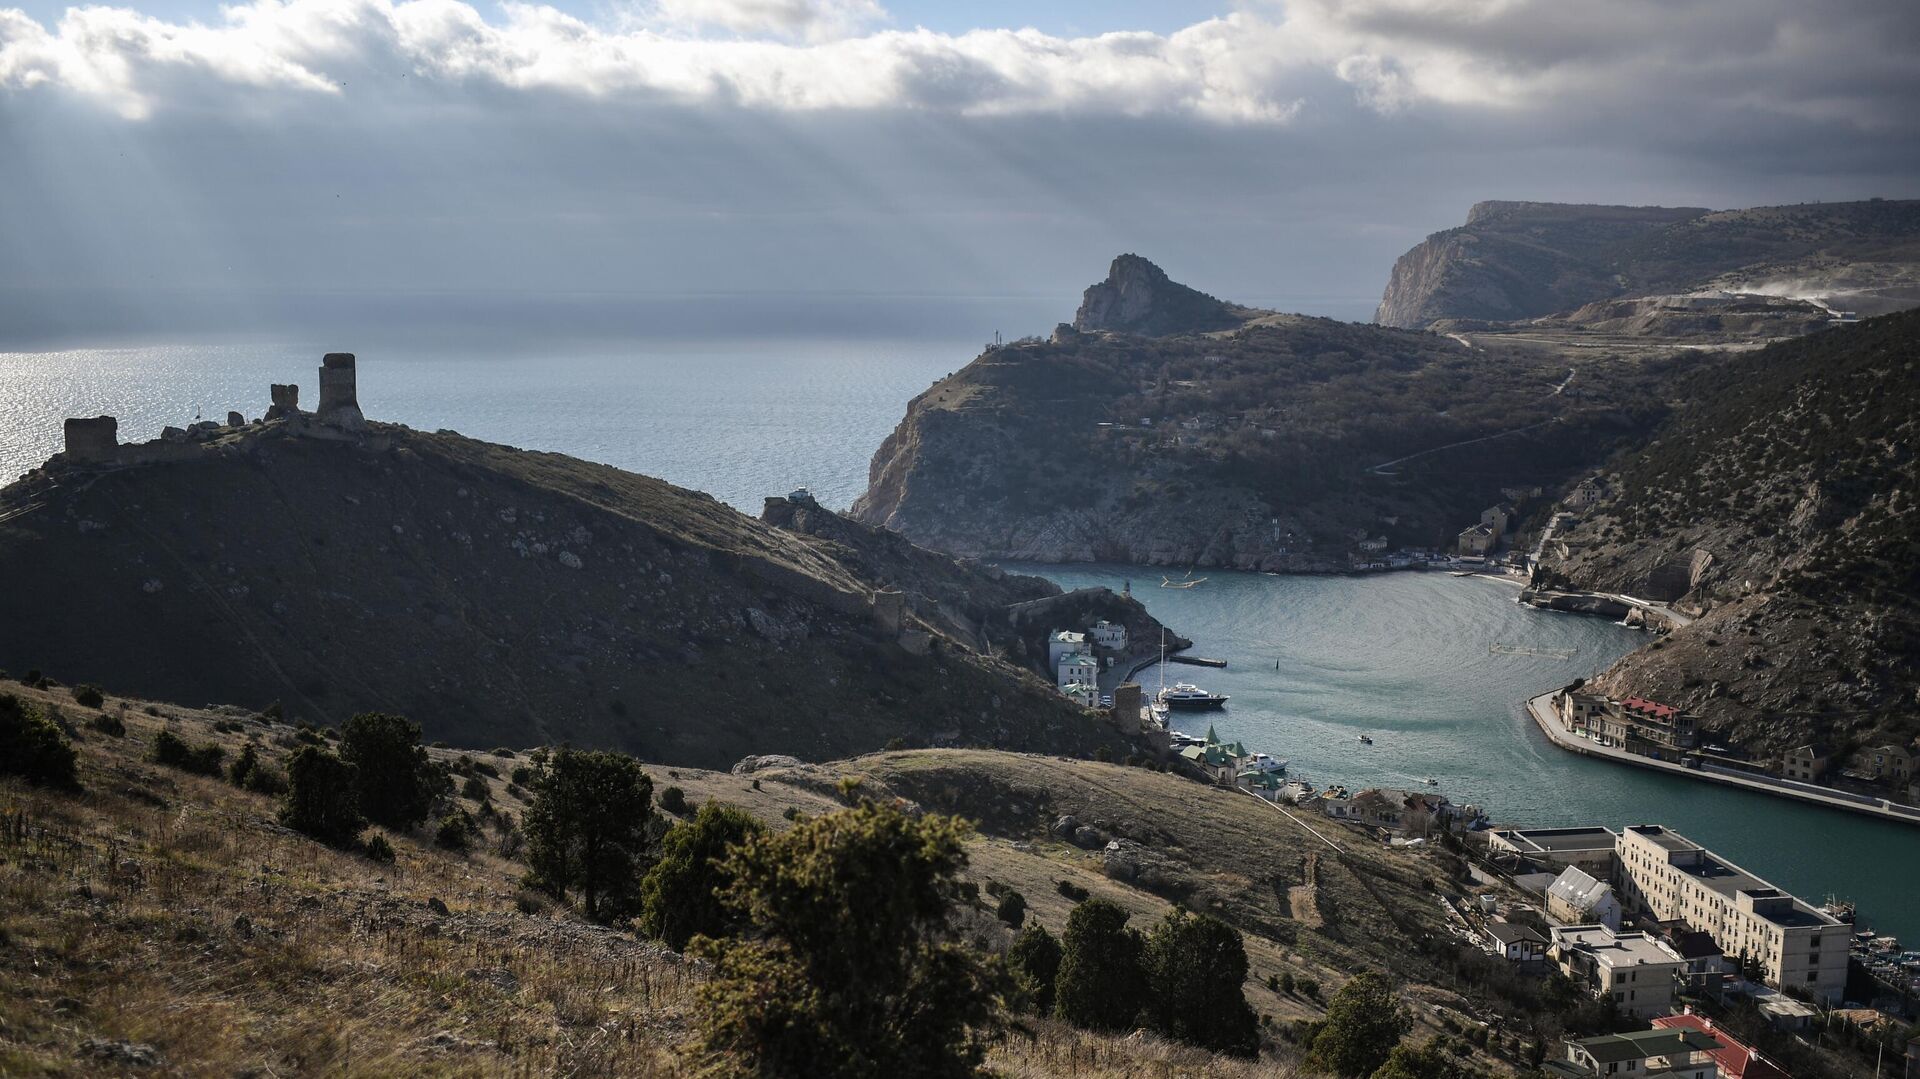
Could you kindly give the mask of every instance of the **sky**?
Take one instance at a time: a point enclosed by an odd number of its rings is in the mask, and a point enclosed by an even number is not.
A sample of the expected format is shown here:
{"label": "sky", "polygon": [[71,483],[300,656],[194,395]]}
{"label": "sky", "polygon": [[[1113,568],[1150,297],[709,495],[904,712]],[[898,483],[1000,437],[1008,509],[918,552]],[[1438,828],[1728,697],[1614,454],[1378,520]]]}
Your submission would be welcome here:
{"label": "sky", "polygon": [[208,331],[362,317],[434,322],[649,297],[821,295],[854,312],[860,297],[1038,298],[1069,318],[1073,300],[1122,251],[1151,257],[1177,279],[1233,300],[1364,318],[1398,254],[1489,198],[1716,207],[1920,194],[1920,6],[1903,0],[1221,0],[1060,0],[566,0],[558,4],[441,0],[147,0],[130,7],[0,2],[0,350],[17,341]]}

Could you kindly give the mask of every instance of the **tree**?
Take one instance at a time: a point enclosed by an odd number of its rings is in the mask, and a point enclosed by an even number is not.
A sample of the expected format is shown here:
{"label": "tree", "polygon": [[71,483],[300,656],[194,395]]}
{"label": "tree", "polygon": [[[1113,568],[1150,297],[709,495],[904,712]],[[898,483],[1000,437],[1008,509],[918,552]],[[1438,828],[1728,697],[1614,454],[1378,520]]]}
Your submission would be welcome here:
{"label": "tree", "polygon": [[528,862],[534,881],[559,897],[578,889],[588,919],[608,924],[631,915],[638,898],[639,869],[647,844],[647,823],[652,811],[652,782],[634,758],[619,753],[560,748],[542,762],[533,799],[523,817]]}
{"label": "tree", "polygon": [[725,860],[733,879],[726,892],[727,903],[759,936],[701,943],[696,950],[715,961],[714,977],[701,991],[700,1048],[719,1069],[731,1074],[859,1079],[899,1076],[956,1077],[977,1075],[989,1041],[1002,1027],[994,977],[973,951],[944,938],[958,871],[965,865],[965,823],[940,814],[916,818],[867,800],[859,807],[801,821],[785,833],[754,835]]}
{"label": "tree", "polygon": [[69,790],[77,789],[76,754],[62,730],[38,708],[10,693],[0,695],[0,774],[17,775],[39,785]]}
{"label": "tree", "polygon": [[365,825],[355,793],[356,768],[322,747],[308,745],[300,748],[288,765],[289,788],[283,800],[280,816],[282,824],[339,848],[350,846]]}
{"label": "tree", "polygon": [[734,880],[725,860],[731,850],[766,831],[765,826],[739,808],[707,801],[690,820],[675,823],[662,838],[659,860],[641,881],[639,926],[641,931],[681,951],[696,934],[713,937],[730,936],[739,924],[732,911],[720,898]]}
{"label": "tree", "polygon": [[1017,891],[1008,891],[1000,898],[995,911],[996,917],[1005,924],[1016,929],[1022,925],[1026,916],[1027,905],[1023,895]]}
{"label": "tree", "polygon": [[1062,956],[1061,944],[1038,922],[1023,929],[1008,951],[1008,964],[1017,985],[1026,995],[1035,1014],[1049,1015],[1054,1007],[1055,987]]}
{"label": "tree", "polygon": [[1437,1038],[1418,1048],[1404,1044],[1396,1046],[1383,1064],[1372,1073],[1371,1079],[1454,1079],[1459,1073],[1458,1065],[1439,1045]]}
{"label": "tree", "polygon": [[341,750],[343,759],[357,769],[356,793],[361,811],[366,818],[395,831],[406,830],[426,820],[444,783],[421,743],[421,728],[404,717],[382,713],[360,713],[350,718],[344,726]]}
{"label": "tree", "polygon": [[1132,1027],[1144,1001],[1144,976],[1141,960],[1142,942],[1139,933],[1126,927],[1127,911],[1106,899],[1091,899],[1077,905],[1071,913],[1062,940],[1062,957],[1055,985],[1054,1016],[1085,1029],[1116,1031]]}
{"label": "tree", "polygon": [[1149,988],[1148,1016],[1154,1029],[1165,1036],[1217,1052],[1252,1058],[1258,1051],[1258,1022],[1242,991],[1248,968],[1241,933],[1215,917],[1173,910],[1147,936],[1143,961]]}
{"label": "tree", "polygon": [[1383,1065],[1410,1025],[1387,980],[1377,972],[1367,972],[1354,977],[1335,994],[1313,1045],[1312,1056],[1319,1064],[1341,1076],[1352,1077],[1369,1076]]}

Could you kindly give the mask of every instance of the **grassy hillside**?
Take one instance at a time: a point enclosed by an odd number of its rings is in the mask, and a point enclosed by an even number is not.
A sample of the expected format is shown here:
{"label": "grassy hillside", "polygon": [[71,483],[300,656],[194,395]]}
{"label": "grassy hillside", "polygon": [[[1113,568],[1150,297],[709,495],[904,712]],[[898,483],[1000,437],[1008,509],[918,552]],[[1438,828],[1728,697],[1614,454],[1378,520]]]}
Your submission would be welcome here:
{"label": "grassy hillside", "polygon": [[[707,969],[626,931],[590,926],[544,897],[521,889],[514,827],[528,795],[509,781],[523,753],[433,754],[476,778],[498,810],[471,854],[452,853],[415,834],[392,835],[393,865],[329,849],[278,826],[272,798],[146,760],[159,731],[236,750],[252,742],[273,768],[299,743],[292,728],[235,710],[201,711],[107,697],[99,710],[78,705],[65,692],[5,684],[5,690],[60,715],[79,749],[81,793],[52,792],[0,778],[0,973],[27,991],[0,996],[0,1073],[121,1074],[139,1060],[160,1060],[167,1074],[483,1075],[541,1073],[676,1076],[694,1073],[682,1051],[698,1018],[694,998]],[[650,766],[657,786],[679,785],[692,803],[720,798],[782,828],[789,813],[824,814],[843,805],[842,780],[857,777],[859,794],[957,810],[980,820],[967,869],[983,900],[956,913],[952,932],[989,950],[1005,947],[1010,932],[990,915],[990,892],[1013,887],[1029,899],[1029,916],[1059,933],[1070,908],[1060,881],[1121,903],[1143,927],[1168,909],[1171,893],[1248,931],[1248,1000],[1269,1020],[1261,1063],[1237,1063],[1142,1036],[1105,1038],[1039,1020],[998,1047],[989,1063],[1003,1075],[1303,1076],[1288,1020],[1313,1018],[1347,975],[1366,968],[1394,971],[1421,1032],[1474,1026],[1510,1006],[1450,974],[1439,900],[1426,883],[1444,874],[1438,862],[1371,846],[1342,831],[1340,855],[1250,798],[1139,769],[986,751],[915,751],[740,775]],[[1164,860],[1151,888],[1110,877],[1099,855],[1050,836],[1053,819],[1065,813],[1138,840]],[[1316,994],[1270,992],[1265,979],[1280,974],[1319,980]],[[1506,1073],[1513,1059],[1466,1048],[1461,1067]],[[122,737],[95,729],[99,716],[121,717]],[[470,790],[456,804],[478,813]],[[1494,1037],[1501,1053],[1519,1041]]]}
{"label": "grassy hillside", "polygon": [[876,748],[899,736],[918,746],[941,740],[1083,754],[1126,746],[1035,677],[910,612],[892,626],[871,605],[880,586],[903,577],[943,594],[996,591],[1022,600],[1054,590],[1042,581],[1004,582],[948,559],[878,548],[852,568],[832,550],[660,481],[564,457],[380,425],[362,442],[299,437],[286,421],[230,430],[165,462],[91,469],[60,459],[0,495],[0,566],[9,617],[0,621],[0,664],[179,701],[230,701],[330,723],[363,709],[407,713],[434,737],[473,746],[567,741],[620,748],[658,760],[725,766],[748,752],[790,752],[817,760]]}
{"label": "grassy hillside", "polygon": [[1666,590],[1684,609],[1706,613],[1697,624],[1629,657],[1606,678],[1612,684],[1697,708],[1717,727],[1758,748],[1774,749],[1815,736],[1832,737],[1841,747],[1920,735],[1912,705],[1920,680],[1912,659],[1920,652],[1920,514],[1916,514],[1916,402],[1920,402],[1920,313],[1908,312],[1722,359],[1678,384],[1676,412],[1645,448],[1623,455],[1610,470],[1611,496],[1561,537],[1568,547],[1547,568],[1576,584],[1637,594]]}

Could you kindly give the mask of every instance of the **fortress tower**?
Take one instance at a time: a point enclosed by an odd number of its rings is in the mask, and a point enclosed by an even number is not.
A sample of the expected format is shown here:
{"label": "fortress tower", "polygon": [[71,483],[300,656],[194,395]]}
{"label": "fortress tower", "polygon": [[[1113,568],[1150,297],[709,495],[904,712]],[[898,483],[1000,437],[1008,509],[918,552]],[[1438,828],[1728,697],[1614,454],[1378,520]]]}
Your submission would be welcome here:
{"label": "fortress tower", "polygon": [[363,431],[366,422],[357,403],[355,356],[350,353],[327,353],[319,372],[320,400],[314,417],[318,422],[349,431]]}

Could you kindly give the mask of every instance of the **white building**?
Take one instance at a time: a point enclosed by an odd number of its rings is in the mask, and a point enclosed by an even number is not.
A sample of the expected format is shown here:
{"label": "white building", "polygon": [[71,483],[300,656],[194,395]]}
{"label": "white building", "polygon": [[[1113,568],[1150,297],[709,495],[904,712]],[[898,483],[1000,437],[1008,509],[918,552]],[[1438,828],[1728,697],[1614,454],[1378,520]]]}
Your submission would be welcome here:
{"label": "white building", "polygon": [[1759,966],[1764,982],[1773,988],[1798,990],[1819,1001],[1837,1004],[1844,995],[1851,927],[1712,853],[1675,832],[1656,825],[1634,825],[1621,831],[1618,860],[1623,897],[1661,922],[1678,922],[1709,934],[1730,961],[1751,960]]}
{"label": "white building", "polygon": [[1086,682],[1072,682],[1061,686],[1061,693],[1082,706],[1090,709],[1096,706],[1098,695],[1097,688],[1094,684]]}
{"label": "white building", "polygon": [[1125,650],[1129,644],[1128,631],[1124,625],[1102,620],[1092,627],[1091,636],[1094,643],[1101,647],[1117,651]]}
{"label": "white building", "polygon": [[1063,688],[1076,683],[1091,685],[1097,685],[1099,668],[1098,660],[1090,653],[1081,652],[1063,656],[1057,667],[1057,684]]}
{"label": "white building", "polygon": [[1060,630],[1053,633],[1048,639],[1048,667],[1056,670],[1061,660],[1067,656],[1087,651],[1087,638],[1084,634],[1068,630]]}
{"label": "white building", "polygon": [[1612,999],[1620,1013],[1644,1018],[1670,1013],[1677,984],[1687,964],[1677,951],[1646,932],[1619,934],[1603,925],[1555,927],[1550,932],[1549,958],[1565,975],[1586,986],[1597,999]]}
{"label": "white building", "polygon": [[1575,866],[1568,866],[1546,890],[1546,912],[1549,917],[1564,924],[1590,925],[1600,924],[1617,931],[1621,924],[1622,908],[1611,886]]}

